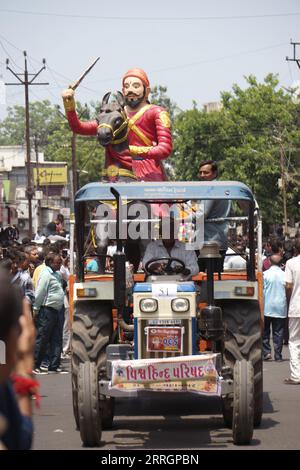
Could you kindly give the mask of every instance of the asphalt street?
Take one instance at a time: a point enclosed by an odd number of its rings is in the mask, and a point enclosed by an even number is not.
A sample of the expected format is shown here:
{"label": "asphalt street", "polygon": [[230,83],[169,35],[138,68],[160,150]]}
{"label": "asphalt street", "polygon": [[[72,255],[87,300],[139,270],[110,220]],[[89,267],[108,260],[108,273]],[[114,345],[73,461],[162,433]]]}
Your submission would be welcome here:
{"label": "asphalt street", "polygon": [[[252,444],[246,447],[234,446],[230,429],[225,428],[218,398],[204,398],[193,395],[168,396],[166,400],[153,396],[141,399],[117,399],[114,423],[112,430],[102,432],[102,445],[99,449],[112,450],[154,449],[158,450],[245,449],[265,450],[270,449],[300,449],[299,431],[300,427],[300,386],[283,384],[283,379],[289,375],[288,349],[285,345],[283,354],[286,359],[280,363],[272,361],[264,362],[264,413],[261,426],[255,429]],[[76,430],[72,410],[71,385],[71,375],[57,375],[40,376],[42,401],[40,409],[35,410],[35,426],[34,449],[84,449],[81,444],[80,435]]]}

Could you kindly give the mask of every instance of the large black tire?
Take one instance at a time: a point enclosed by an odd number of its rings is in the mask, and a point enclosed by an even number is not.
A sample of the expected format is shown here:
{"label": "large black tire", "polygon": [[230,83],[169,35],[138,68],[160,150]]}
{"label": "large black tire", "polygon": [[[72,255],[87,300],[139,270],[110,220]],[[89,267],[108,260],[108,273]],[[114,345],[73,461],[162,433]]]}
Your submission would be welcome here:
{"label": "large black tire", "polygon": [[[258,302],[249,300],[222,300],[217,303],[222,308],[225,331],[224,352],[224,360],[226,365],[230,367],[233,373],[234,364],[238,360],[245,359],[252,362],[254,370],[254,427],[259,426],[261,422],[263,409],[263,380],[262,341],[262,335],[260,319],[260,311]],[[229,428],[232,428],[233,414],[233,396],[228,396],[222,399],[222,405],[224,421]]]}
{"label": "large black tire", "polygon": [[98,374],[96,364],[90,362],[80,363],[77,380],[78,386],[78,405],[79,427],[81,439],[84,446],[91,447],[100,446],[102,432],[101,419],[99,407],[99,397]]}
{"label": "large black tire", "polygon": [[234,368],[234,373],[233,377],[234,383],[233,414],[233,422],[232,431],[234,444],[239,445],[247,445],[251,443],[253,432],[254,406],[254,369],[251,361],[241,360],[243,361],[236,361]]}
{"label": "large black tire", "polygon": [[73,409],[76,426],[79,429],[78,402],[78,385],[77,380],[80,363],[90,362],[95,363],[97,370],[98,378],[106,376],[106,348],[111,340],[113,332],[113,327],[111,303],[108,301],[77,301],[74,305],[74,309],[72,329],[72,359],[71,363],[72,369],[72,383]]}

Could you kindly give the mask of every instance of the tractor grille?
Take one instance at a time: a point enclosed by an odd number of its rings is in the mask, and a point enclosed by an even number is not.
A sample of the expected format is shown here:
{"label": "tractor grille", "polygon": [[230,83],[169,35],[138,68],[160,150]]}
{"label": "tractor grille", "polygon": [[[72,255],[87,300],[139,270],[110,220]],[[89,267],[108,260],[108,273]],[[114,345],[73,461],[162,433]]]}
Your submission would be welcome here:
{"label": "tractor grille", "polygon": [[[138,335],[141,340],[142,347],[140,352],[139,350],[139,358],[146,359],[156,358],[154,359],[163,358],[167,358],[172,357],[183,356],[191,354],[192,345],[190,343],[191,334],[190,329],[190,324],[189,320],[181,320],[181,326],[184,327],[183,340],[183,348],[182,352],[147,352],[147,337],[145,333],[145,327],[149,326],[148,320],[140,320],[138,324],[139,324]],[[167,325],[164,327],[168,327],[171,325]],[[165,326],[160,324],[159,326]]]}

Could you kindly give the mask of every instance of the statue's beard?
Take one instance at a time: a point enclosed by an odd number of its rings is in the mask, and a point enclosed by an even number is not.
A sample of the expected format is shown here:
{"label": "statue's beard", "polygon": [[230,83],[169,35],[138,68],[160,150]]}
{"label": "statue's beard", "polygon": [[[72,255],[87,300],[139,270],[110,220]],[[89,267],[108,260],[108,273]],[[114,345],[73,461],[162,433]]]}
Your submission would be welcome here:
{"label": "statue's beard", "polygon": [[125,101],[126,105],[133,109],[137,108],[143,101],[144,100],[144,96],[141,96],[143,97],[133,99],[126,97],[125,96]]}
{"label": "statue's beard", "polygon": [[145,95],[146,91],[144,86],[144,91],[142,96],[140,97],[136,96],[138,95],[133,95],[137,97],[133,99],[132,98],[133,93],[130,93],[131,96],[125,96],[125,101],[126,105],[133,109],[137,108],[144,100],[145,99]]}

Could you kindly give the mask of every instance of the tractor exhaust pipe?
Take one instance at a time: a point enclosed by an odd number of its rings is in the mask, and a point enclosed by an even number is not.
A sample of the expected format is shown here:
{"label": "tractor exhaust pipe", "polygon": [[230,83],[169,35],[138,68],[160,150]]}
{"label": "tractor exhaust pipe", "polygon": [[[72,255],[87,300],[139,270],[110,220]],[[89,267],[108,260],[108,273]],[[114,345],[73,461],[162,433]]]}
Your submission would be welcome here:
{"label": "tractor exhaust pipe", "polygon": [[198,315],[198,330],[201,337],[207,340],[217,341],[222,338],[224,330],[222,316],[222,311],[220,307],[215,306],[214,295],[214,260],[220,258],[219,247],[218,242],[205,242],[202,249],[201,248],[199,258],[206,260],[207,270],[207,301],[208,305],[206,307],[202,308]]}

